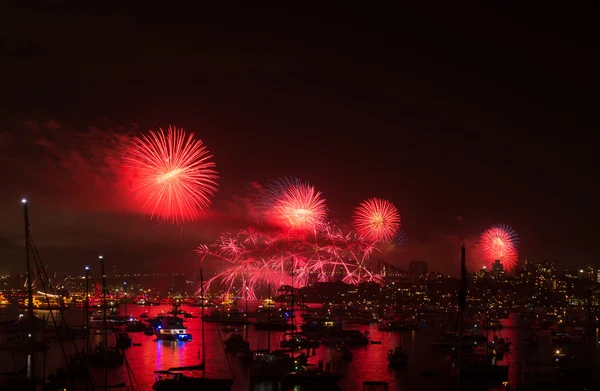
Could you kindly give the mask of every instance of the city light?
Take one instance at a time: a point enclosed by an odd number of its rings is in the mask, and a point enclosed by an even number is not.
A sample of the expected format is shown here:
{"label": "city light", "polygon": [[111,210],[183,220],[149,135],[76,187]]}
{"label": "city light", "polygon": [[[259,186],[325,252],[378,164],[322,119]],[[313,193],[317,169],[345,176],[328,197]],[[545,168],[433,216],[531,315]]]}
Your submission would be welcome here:
{"label": "city light", "polygon": [[22,204],[26,204],[28,202],[26,198],[22,198],[21,201]]}

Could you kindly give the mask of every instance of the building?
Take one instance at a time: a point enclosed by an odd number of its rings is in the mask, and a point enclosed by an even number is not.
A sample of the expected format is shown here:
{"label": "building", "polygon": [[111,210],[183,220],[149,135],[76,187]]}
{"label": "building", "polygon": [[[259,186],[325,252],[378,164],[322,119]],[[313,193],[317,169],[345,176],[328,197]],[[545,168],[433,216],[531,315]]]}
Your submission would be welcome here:
{"label": "building", "polygon": [[504,269],[502,262],[499,260],[495,260],[495,261],[492,265],[492,269],[491,273],[492,277],[493,278],[498,281],[505,281],[506,279],[506,272]]}
{"label": "building", "polygon": [[589,265],[584,268],[583,279],[589,280],[591,281],[595,281],[596,271],[594,266]]}
{"label": "building", "polygon": [[536,264],[536,285],[538,289],[543,289],[556,290],[556,284],[557,278],[556,267],[554,263],[549,261],[544,261]]}
{"label": "building", "polygon": [[536,269],[536,266],[534,261],[530,258],[524,261],[524,270],[527,272],[534,273]]}
{"label": "building", "polygon": [[408,276],[411,281],[416,281],[425,277],[428,273],[428,265],[426,262],[420,261],[412,261],[409,263],[409,267]]}

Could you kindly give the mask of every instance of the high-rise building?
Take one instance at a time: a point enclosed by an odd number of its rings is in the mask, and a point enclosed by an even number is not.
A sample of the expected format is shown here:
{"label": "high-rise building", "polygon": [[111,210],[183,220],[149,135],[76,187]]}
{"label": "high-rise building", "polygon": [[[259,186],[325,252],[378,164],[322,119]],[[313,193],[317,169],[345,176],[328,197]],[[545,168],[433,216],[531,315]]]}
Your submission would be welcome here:
{"label": "high-rise building", "polygon": [[536,285],[539,289],[546,288],[544,289],[556,290],[556,283],[557,279],[556,272],[556,267],[554,263],[549,261],[544,261],[536,264],[537,273],[536,278]]}
{"label": "high-rise building", "polygon": [[427,275],[428,271],[428,266],[426,262],[420,261],[411,261],[409,264],[409,269],[408,273],[409,275],[409,279],[412,281],[416,281],[423,278]]}
{"label": "high-rise building", "polygon": [[584,277],[582,278],[592,281],[596,280],[595,279],[596,271],[594,266],[589,265],[584,268]]}
{"label": "high-rise building", "polygon": [[506,278],[506,273],[504,269],[503,265],[500,260],[496,260],[492,265],[492,277],[496,280],[500,280],[504,281]]}
{"label": "high-rise building", "polygon": [[535,263],[531,258],[524,260],[524,267],[525,271],[530,272],[530,273],[535,272]]}
{"label": "high-rise building", "polygon": [[479,271],[475,272],[475,275],[476,279],[481,280],[485,280],[487,277],[487,268],[488,267],[484,266]]}

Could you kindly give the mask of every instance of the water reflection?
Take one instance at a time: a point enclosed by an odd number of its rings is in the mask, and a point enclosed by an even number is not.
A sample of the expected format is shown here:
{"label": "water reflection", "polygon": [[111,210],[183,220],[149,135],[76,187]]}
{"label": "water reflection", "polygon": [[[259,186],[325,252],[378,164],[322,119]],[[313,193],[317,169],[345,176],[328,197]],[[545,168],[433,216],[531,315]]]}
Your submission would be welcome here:
{"label": "water reflection", "polygon": [[[346,328],[368,332],[371,340],[381,341],[381,344],[372,344],[351,349],[354,358],[349,362],[344,362],[334,357],[334,348],[320,345],[315,351],[315,356],[310,358],[309,363],[315,364],[320,360],[331,365],[332,370],[345,376],[339,383],[339,389],[352,391],[361,390],[363,381],[387,381],[390,385],[390,390],[445,389],[447,384],[448,358],[446,354],[430,348],[427,343],[439,340],[440,329],[432,328],[403,333],[380,332],[375,325],[353,325]],[[133,346],[125,351],[129,364],[141,389],[150,389],[155,379],[154,371],[167,369],[171,367],[195,365],[202,362],[201,323],[200,318],[186,319],[189,332],[194,336],[191,342],[158,341],[152,336],[147,336],[142,333],[129,333],[134,343],[142,346]],[[550,342],[549,334],[540,334],[540,344],[538,349],[528,349],[523,342],[531,332],[527,323],[523,319],[511,318],[502,321],[505,327],[497,333],[490,332],[490,341],[495,334],[510,339],[512,343],[510,352],[497,360],[501,364],[509,365],[509,382],[514,385],[523,381],[523,367],[528,363],[540,361],[550,356],[555,348]],[[249,389],[248,365],[240,362],[234,353],[225,353],[222,340],[228,337],[229,333],[222,332],[220,326],[214,323],[205,323],[206,353],[205,363],[207,377],[235,378],[233,389],[239,391]],[[51,339],[51,348],[43,361],[45,368],[40,368],[47,374],[54,370],[64,362],[59,342]],[[409,357],[407,366],[398,370],[388,368],[387,352],[397,346],[403,346]],[[254,330],[250,325],[248,332],[248,338],[252,349],[267,349],[267,332]],[[129,384],[130,380],[125,366],[108,370],[110,383],[115,384],[124,381]],[[7,352],[0,352],[0,372],[16,369],[12,363],[21,360]],[[82,315],[80,309],[71,309],[65,313],[70,324],[81,324]],[[278,348],[284,332],[271,332],[270,344],[272,349]],[[257,383],[253,390],[267,391],[276,390],[277,386],[271,383]],[[135,316],[145,312],[148,308],[129,305],[126,311]],[[103,383],[103,370],[93,370],[93,382],[98,385]],[[94,334],[89,337],[92,347],[103,340],[103,336]],[[68,356],[74,352],[75,344],[64,343],[65,352]],[[166,307],[152,307],[151,314],[171,310]],[[585,346],[572,346],[573,353],[585,350]],[[199,308],[185,308],[189,312],[199,313]],[[109,334],[109,344],[114,343],[114,337]],[[82,348],[83,342],[77,341],[78,350]],[[593,349],[598,346],[598,335],[596,339]],[[298,387],[294,390],[314,389]],[[295,322],[301,322],[299,315]]]}

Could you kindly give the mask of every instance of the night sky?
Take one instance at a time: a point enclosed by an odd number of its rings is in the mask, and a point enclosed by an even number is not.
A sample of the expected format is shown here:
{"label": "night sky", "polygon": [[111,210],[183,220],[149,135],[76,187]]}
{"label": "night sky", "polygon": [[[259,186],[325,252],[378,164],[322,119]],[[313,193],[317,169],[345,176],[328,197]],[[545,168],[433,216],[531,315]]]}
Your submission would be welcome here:
{"label": "night sky", "polygon": [[[549,9],[380,9],[318,8],[310,10],[254,8],[240,9],[169,9],[167,5],[147,3],[123,8],[122,2],[86,2],[94,6],[1,6],[0,171],[0,272],[24,270],[21,196],[31,199],[32,232],[45,262],[60,272],[77,272],[101,253],[119,270],[189,270],[196,261],[193,249],[225,229],[246,226],[254,221],[250,203],[255,185],[288,174],[311,182],[324,194],[331,219],[349,221],[353,206],[372,195],[392,200],[400,210],[407,243],[395,262],[403,268],[410,259],[429,261],[432,268],[456,274],[459,241],[473,242],[488,225],[501,222],[511,225],[521,237],[520,258],[555,260],[560,266],[600,264],[597,248],[599,208],[597,148],[598,56],[594,13],[587,10]],[[221,184],[210,213],[203,220],[181,227],[158,223],[138,214],[118,178],[119,155],[130,136],[171,124],[183,127],[201,137],[214,155]]]}

